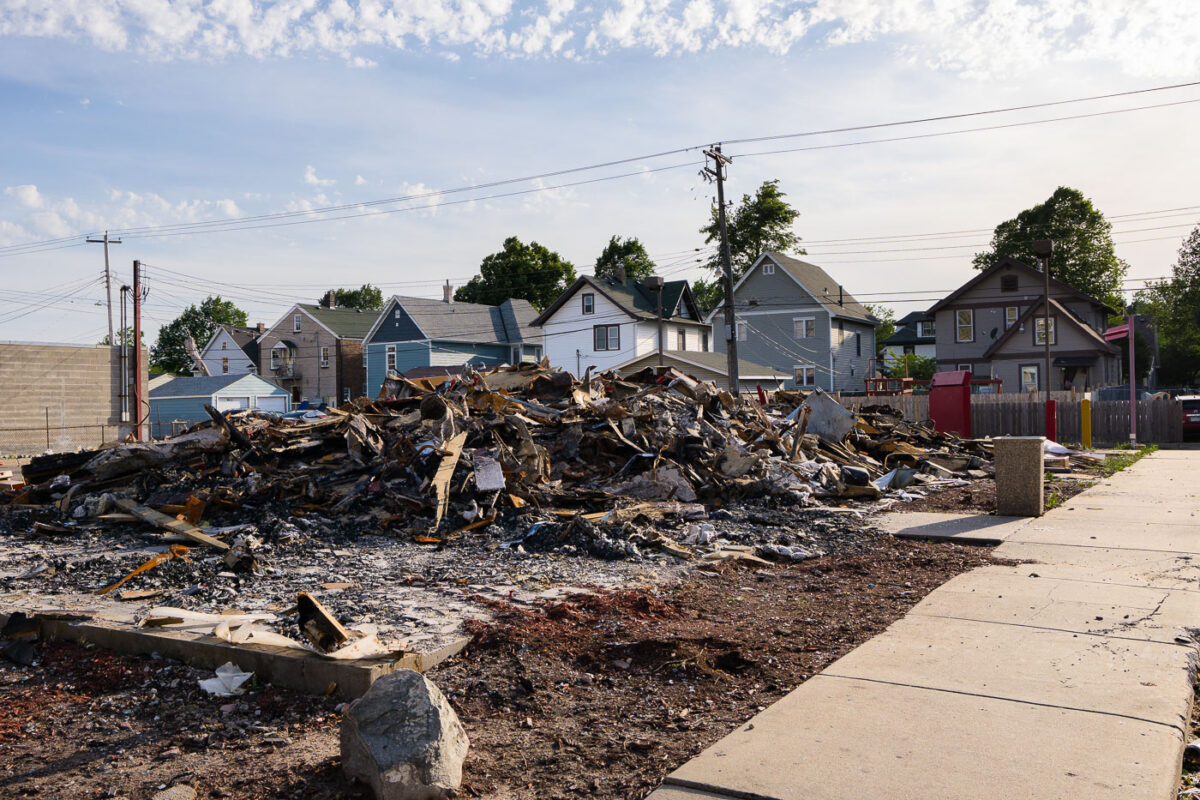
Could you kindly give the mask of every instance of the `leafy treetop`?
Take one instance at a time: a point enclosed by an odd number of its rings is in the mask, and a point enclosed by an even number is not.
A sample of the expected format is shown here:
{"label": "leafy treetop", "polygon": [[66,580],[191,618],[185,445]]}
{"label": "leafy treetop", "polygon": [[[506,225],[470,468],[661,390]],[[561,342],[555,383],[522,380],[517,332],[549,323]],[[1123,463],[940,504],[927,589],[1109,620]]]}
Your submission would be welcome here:
{"label": "leafy treetop", "polygon": [[153,369],[179,374],[190,374],[192,362],[187,353],[185,344],[188,336],[193,338],[198,348],[203,348],[219,324],[242,326],[247,325],[247,315],[232,302],[217,296],[209,296],[199,306],[191,305],[172,321],[161,328],[156,341],[150,352],[150,364]]}
{"label": "leafy treetop", "polygon": [[577,278],[573,265],[558,254],[535,242],[524,244],[515,236],[504,240],[502,251],[484,257],[480,267],[480,273],[456,291],[454,296],[456,301],[496,305],[510,298],[524,298],[540,311],[550,305]]}
{"label": "leafy treetop", "polygon": [[[1200,379],[1200,225],[1190,233],[1181,247],[1170,279],[1152,284],[1137,294],[1132,310],[1152,318],[1158,335],[1161,383],[1170,386],[1194,386]],[[1150,363],[1139,350],[1137,357],[1140,365]]]}
{"label": "leafy treetop", "polygon": [[643,280],[655,273],[655,265],[647,253],[643,245],[637,237],[623,238],[613,235],[596,261],[593,274],[598,277],[607,276],[615,276],[618,267],[623,265],[627,276],[635,280]]}
{"label": "leafy treetop", "polygon": [[[334,302],[339,307],[352,308],[364,310],[382,310],[384,303],[384,299],[380,289],[368,283],[356,289],[339,288],[334,290]],[[328,307],[328,296],[324,295],[318,301],[319,305]]]}

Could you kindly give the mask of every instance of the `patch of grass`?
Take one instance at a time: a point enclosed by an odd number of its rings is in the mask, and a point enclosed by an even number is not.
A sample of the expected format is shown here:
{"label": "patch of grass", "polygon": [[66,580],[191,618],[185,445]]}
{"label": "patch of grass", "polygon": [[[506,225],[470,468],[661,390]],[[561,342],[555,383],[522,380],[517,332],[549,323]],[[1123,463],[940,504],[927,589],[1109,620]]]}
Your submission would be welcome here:
{"label": "patch of grass", "polygon": [[1127,452],[1107,458],[1104,463],[1098,467],[1105,478],[1127,468],[1145,456],[1158,451],[1158,445],[1150,444],[1135,450],[1131,449]]}

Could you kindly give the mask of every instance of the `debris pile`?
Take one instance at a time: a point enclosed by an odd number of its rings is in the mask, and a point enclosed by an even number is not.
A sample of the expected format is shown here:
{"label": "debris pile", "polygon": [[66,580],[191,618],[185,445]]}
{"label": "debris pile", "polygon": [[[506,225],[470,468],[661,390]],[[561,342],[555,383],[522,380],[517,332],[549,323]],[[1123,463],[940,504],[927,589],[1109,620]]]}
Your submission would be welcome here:
{"label": "debris pile", "polygon": [[[23,467],[26,486],[0,494],[10,528],[62,534],[83,526],[147,523],[188,544],[218,550],[232,573],[255,573],[257,535],[286,536],[310,518],[354,526],[360,533],[386,533],[445,548],[468,532],[491,533],[518,552],[553,552],[625,559],[652,548],[686,560],[714,537],[694,525],[717,510],[755,499],[792,508],[836,506],[855,499],[901,497],[912,484],[939,485],[990,475],[990,443],[936,433],[930,426],[907,422],[889,406],[870,406],[855,415],[824,393],[777,392],[768,404],[748,402],[677,372],[587,376],[582,381],[540,363],[480,372],[467,367],[460,376],[413,380],[390,374],[377,400],[359,399],[319,419],[294,422],[254,410],[226,416],[209,407],[212,421],[161,442],[123,444],[106,450],[44,456]],[[776,560],[805,556],[803,548],[774,547],[759,554]],[[662,534],[662,520],[679,529],[678,538]]]}

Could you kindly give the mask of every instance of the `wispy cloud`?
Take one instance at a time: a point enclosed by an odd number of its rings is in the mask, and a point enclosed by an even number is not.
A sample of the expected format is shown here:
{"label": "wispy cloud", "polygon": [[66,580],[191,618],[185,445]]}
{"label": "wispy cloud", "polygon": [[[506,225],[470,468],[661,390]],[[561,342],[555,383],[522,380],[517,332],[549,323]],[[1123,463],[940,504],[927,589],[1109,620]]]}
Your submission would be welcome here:
{"label": "wispy cloud", "polygon": [[455,60],[461,51],[518,58],[601,58],[617,50],[643,50],[662,56],[732,48],[753,48],[781,54],[800,46],[825,48],[888,40],[911,59],[945,70],[979,74],[1027,71],[1052,62],[1094,60],[1110,62],[1135,75],[1188,75],[1200,70],[1200,4],[1194,0],[1149,0],[1133,3],[1110,0],[701,0],[615,0],[577,6],[575,0],[432,0],[418,4],[407,0],[215,0],[206,4],[188,0],[99,0],[87,3],[64,3],[57,0],[17,0],[0,9],[0,34],[82,40],[108,51],[133,50],[157,59],[217,59],[238,54],[266,60],[306,53],[337,54],[353,67],[373,67],[377,62],[355,51],[361,48],[426,51]]}
{"label": "wispy cloud", "polygon": [[317,176],[315,167],[311,165],[307,165],[304,174],[303,179],[305,184],[316,186],[330,186],[336,183],[336,179],[323,179]]}

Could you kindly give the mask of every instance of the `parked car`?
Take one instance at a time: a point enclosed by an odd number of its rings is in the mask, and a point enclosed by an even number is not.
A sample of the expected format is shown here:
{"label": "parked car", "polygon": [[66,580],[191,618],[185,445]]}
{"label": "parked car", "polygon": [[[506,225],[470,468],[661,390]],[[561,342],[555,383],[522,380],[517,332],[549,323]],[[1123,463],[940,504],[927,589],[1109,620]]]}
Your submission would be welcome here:
{"label": "parked car", "polygon": [[281,415],[281,419],[297,422],[307,422],[322,419],[328,416],[325,412],[318,409],[305,409],[303,410],[297,410],[285,413]]}
{"label": "parked car", "polygon": [[1182,413],[1183,417],[1182,426],[1184,439],[1193,439],[1200,438],[1200,395],[1182,395],[1177,398],[1182,404]]}

